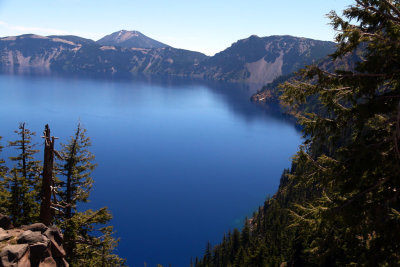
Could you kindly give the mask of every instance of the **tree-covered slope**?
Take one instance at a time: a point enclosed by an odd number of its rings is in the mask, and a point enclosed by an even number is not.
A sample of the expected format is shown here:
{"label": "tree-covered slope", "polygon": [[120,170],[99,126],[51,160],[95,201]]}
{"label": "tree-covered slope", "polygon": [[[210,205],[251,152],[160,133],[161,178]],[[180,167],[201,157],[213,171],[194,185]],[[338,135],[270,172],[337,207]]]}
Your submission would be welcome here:
{"label": "tree-covered slope", "polygon": [[[208,245],[203,258],[195,266],[283,266],[330,266],[400,266],[400,260],[400,205],[400,75],[398,63],[400,59],[400,1],[357,0],[343,14],[344,19],[333,12],[329,15],[335,28],[339,45],[331,60],[339,59],[347,56],[361,48],[363,52],[362,58],[352,70],[344,70],[340,67],[332,72],[327,71],[320,66],[311,66],[300,72],[296,78],[284,83],[281,101],[303,127],[305,141],[295,156],[290,170],[283,173],[278,192],[264,204],[254,216],[247,220],[241,232],[236,230],[224,237],[221,243],[213,247]],[[315,101],[313,110],[305,110],[310,100]],[[348,21],[359,21],[355,25]]]}

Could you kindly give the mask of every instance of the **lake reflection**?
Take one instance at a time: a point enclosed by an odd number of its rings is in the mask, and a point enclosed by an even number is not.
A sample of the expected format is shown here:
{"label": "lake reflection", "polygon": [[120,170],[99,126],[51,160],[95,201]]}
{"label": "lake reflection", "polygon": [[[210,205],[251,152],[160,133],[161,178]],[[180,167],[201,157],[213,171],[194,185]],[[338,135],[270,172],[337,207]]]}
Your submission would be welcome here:
{"label": "lake reflection", "polygon": [[250,102],[248,89],[228,83],[207,83],[195,81],[151,78],[129,79],[88,79],[72,77],[25,75],[0,75],[0,98],[1,134],[5,141],[16,139],[13,132],[21,121],[27,122],[29,128],[40,135],[46,123],[50,124],[53,134],[66,142],[79,120],[87,129],[93,145],[92,150],[99,165],[93,174],[95,182],[89,207],[94,208],[108,206],[114,215],[113,224],[121,240],[118,252],[122,257],[126,257],[130,266],[157,265],[188,266],[191,256],[201,256],[208,240],[215,245],[227,230],[240,226],[245,216],[250,215],[258,206],[262,205],[266,196],[276,191],[282,171],[290,165],[290,159],[301,142],[300,135],[292,124],[281,117],[275,108],[268,109]]}

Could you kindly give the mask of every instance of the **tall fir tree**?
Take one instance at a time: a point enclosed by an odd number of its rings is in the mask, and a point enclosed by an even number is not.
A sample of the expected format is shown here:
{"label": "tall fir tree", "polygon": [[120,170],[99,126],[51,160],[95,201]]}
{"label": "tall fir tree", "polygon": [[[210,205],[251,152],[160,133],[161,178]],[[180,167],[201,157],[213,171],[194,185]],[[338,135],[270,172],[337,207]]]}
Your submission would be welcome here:
{"label": "tall fir tree", "polygon": [[0,178],[4,178],[7,172],[7,167],[5,165],[5,161],[1,156],[2,151],[3,153],[3,148],[5,148],[1,145],[2,137],[1,135],[0,138]]}
{"label": "tall fir tree", "polygon": [[66,144],[61,144],[62,148],[60,152],[61,157],[63,160],[59,167],[61,174],[65,179],[60,183],[64,188],[60,192],[60,196],[61,202],[65,203],[66,206],[64,216],[67,219],[71,218],[77,210],[77,203],[88,201],[89,193],[93,185],[93,181],[91,174],[96,166],[93,162],[95,157],[88,149],[91,145],[90,138],[86,136],[86,130],[79,123],[75,133],[71,138],[70,142]]}
{"label": "tall fir tree", "polygon": [[8,205],[9,212],[12,217],[14,224],[17,225],[32,223],[33,221],[37,221],[39,212],[38,213],[39,206],[36,201],[40,193],[40,161],[36,160],[35,156],[39,151],[35,149],[35,146],[32,142],[32,138],[36,134],[27,129],[25,123],[20,123],[19,128],[15,133],[19,136],[18,140],[9,142],[9,147],[15,148],[18,152],[18,156],[9,157],[10,160],[16,164],[14,166],[10,171],[9,177],[7,179],[10,190],[10,197]]}
{"label": "tall fir tree", "polygon": [[67,255],[68,262],[73,266],[123,266],[125,261],[113,253],[114,248],[117,246],[118,242],[112,235],[113,233],[112,226],[99,226],[109,223],[112,218],[111,214],[106,208],[102,208],[96,211],[89,210],[84,212],[78,211],[78,204],[88,202],[89,195],[93,184],[93,180],[91,174],[96,166],[94,162],[94,155],[88,150],[91,145],[90,138],[86,136],[86,130],[79,123],[76,130],[68,144],[61,144],[62,148],[59,154],[62,161],[58,167],[61,175],[59,184],[62,189],[58,191],[60,206],[63,206],[63,212],[59,214],[60,225],[64,233],[64,244]]}
{"label": "tall fir tree", "polygon": [[2,137],[0,135],[0,213],[8,213],[7,207],[8,203],[9,198],[10,200],[9,192],[7,189],[7,181],[6,177],[8,170],[8,169],[5,164],[5,160],[1,157],[2,152],[4,147],[1,144]]}
{"label": "tall fir tree", "polygon": [[[330,73],[313,66],[301,72],[301,79],[284,84],[283,101],[304,127],[306,141],[296,159],[297,170],[289,177],[303,183],[316,184],[322,195],[293,211],[299,223],[307,225],[304,229],[312,229],[314,238],[308,251],[313,262],[317,264],[328,265],[365,264],[394,266],[400,264],[400,245],[394,241],[400,239],[400,200],[399,196],[400,184],[400,84],[400,1],[356,0],[356,3],[344,11],[343,18],[333,12],[329,13],[334,29],[340,32],[337,36],[338,48],[332,59],[343,57],[356,49],[363,49],[363,58],[354,71],[337,70]],[[305,113],[301,108],[311,99],[318,99],[319,107],[315,112]]]}
{"label": "tall fir tree", "polygon": [[61,222],[60,226],[64,231],[64,244],[67,254],[67,259],[71,267],[72,266],[93,267],[102,266],[106,267],[125,266],[125,260],[114,254],[114,249],[117,247],[119,240],[113,237],[113,226],[104,226],[100,227],[99,225],[104,225],[109,223],[112,217],[107,208],[102,208],[96,211],[88,210],[84,212],[76,212],[72,217]]}

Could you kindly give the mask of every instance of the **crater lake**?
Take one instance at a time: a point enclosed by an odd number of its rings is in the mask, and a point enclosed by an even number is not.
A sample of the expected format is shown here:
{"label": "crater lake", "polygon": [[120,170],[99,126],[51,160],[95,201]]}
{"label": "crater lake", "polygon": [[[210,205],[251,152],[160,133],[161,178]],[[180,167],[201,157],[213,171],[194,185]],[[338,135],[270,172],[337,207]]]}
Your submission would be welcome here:
{"label": "crater lake", "polygon": [[[168,79],[103,79],[38,75],[21,75],[1,74],[0,79],[0,108],[2,145],[17,139],[16,131],[20,122],[27,122],[27,128],[36,133],[35,143],[40,150],[44,149],[41,137],[45,124],[49,124],[53,135],[60,138],[56,141],[56,148],[60,148],[60,143],[67,143],[79,122],[85,127],[92,142],[91,152],[95,155],[98,166],[93,173],[94,185],[86,208],[108,207],[113,215],[112,225],[120,242],[116,253],[127,260],[128,266],[158,266],[189,266],[191,257],[202,256],[208,241],[212,244],[219,242],[227,231],[242,225],[246,216],[250,216],[265,200],[267,196],[276,193],[283,170],[290,167],[290,160],[301,142],[301,135],[292,122],[286,119],[276,108],[251,103],[248,89],[244,86],[226,83],[213,83]],[[15,151],[6,148],[2,157],[13,156]]]}

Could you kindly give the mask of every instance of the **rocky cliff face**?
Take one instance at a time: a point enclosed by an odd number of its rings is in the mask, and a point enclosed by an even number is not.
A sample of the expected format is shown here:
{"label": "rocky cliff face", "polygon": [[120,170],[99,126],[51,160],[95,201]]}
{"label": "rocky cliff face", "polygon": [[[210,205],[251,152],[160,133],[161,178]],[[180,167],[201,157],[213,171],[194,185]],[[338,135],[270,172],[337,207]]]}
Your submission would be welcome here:
{"label": "rocky cliff face", "polygon": [[38,223],[27,226],[23,226],[16,228],[13,227],[8,217],[0,214],[0,267],[37,267],[67,267],[69,266],[64,257],[66,255],[62,245],[63,237],[60,231],[55,227],[46,227],[44,224]]}
{"label": "rocky cliff face", "polygon": [[[335,43],[288,36],[252,37],[238,41],[228,48],[212,57],[196,52],[168,47],[155,48],[125,47],[114,45],[103,45],[101,41],[97,42],[75,36],[52,36],[24,35],[15,37],[0,38],[0,67],[13,69],[24,68],[41,68],[63,72],[80,74],[85,73],[110,75],[139,73],[193,77],[212,80],[221,80],[235,82],[245,82],[265,85],[273,81],[276,77],[290,73],[325,56],[334,51]],[[133,38],[123,33],[117,38],[120,44]]]}
{"label": "rocky cliff face", "polygon": [[241,81],[255,83],[266,84],[271,82],[279,76],[291,73],[326,56],[335,50],[335,43],[295,37],[289,36],[281,36],[259,37],[254,35],[246,39],[240,40],[225,50],[202,62],[200,71],[206,78],[231,81]]}
{"label": "rocky cliff face", "polygon": [[21,35],[23,36],[0,38],[0,66],[19,67],[31,67],[50,68],[52,62],[56,61],[58,57],[67,51],[74,53],[80,49],[83,45],[55,37],[53,38],[35,35]]}
{"label": "rocky cliff face", "polygon": [[[317,63],[318,67],[324,70],[332,73],[336,70],[350,71],[354,71],[357,65],[357,63],[363,60],[363,55],[364,51],[362,47],[355,51],[335,60],[334,61],[332,57],[328,56],[322,59]],[[262,89],[251,97],[251,100],[257,102],[276,102],[279,100],[280,92],[277,88],[280,84],[297,78],[294,72],[290,73],[291,74],[281,76],[277,78],[272,82],[262,87]]]}

